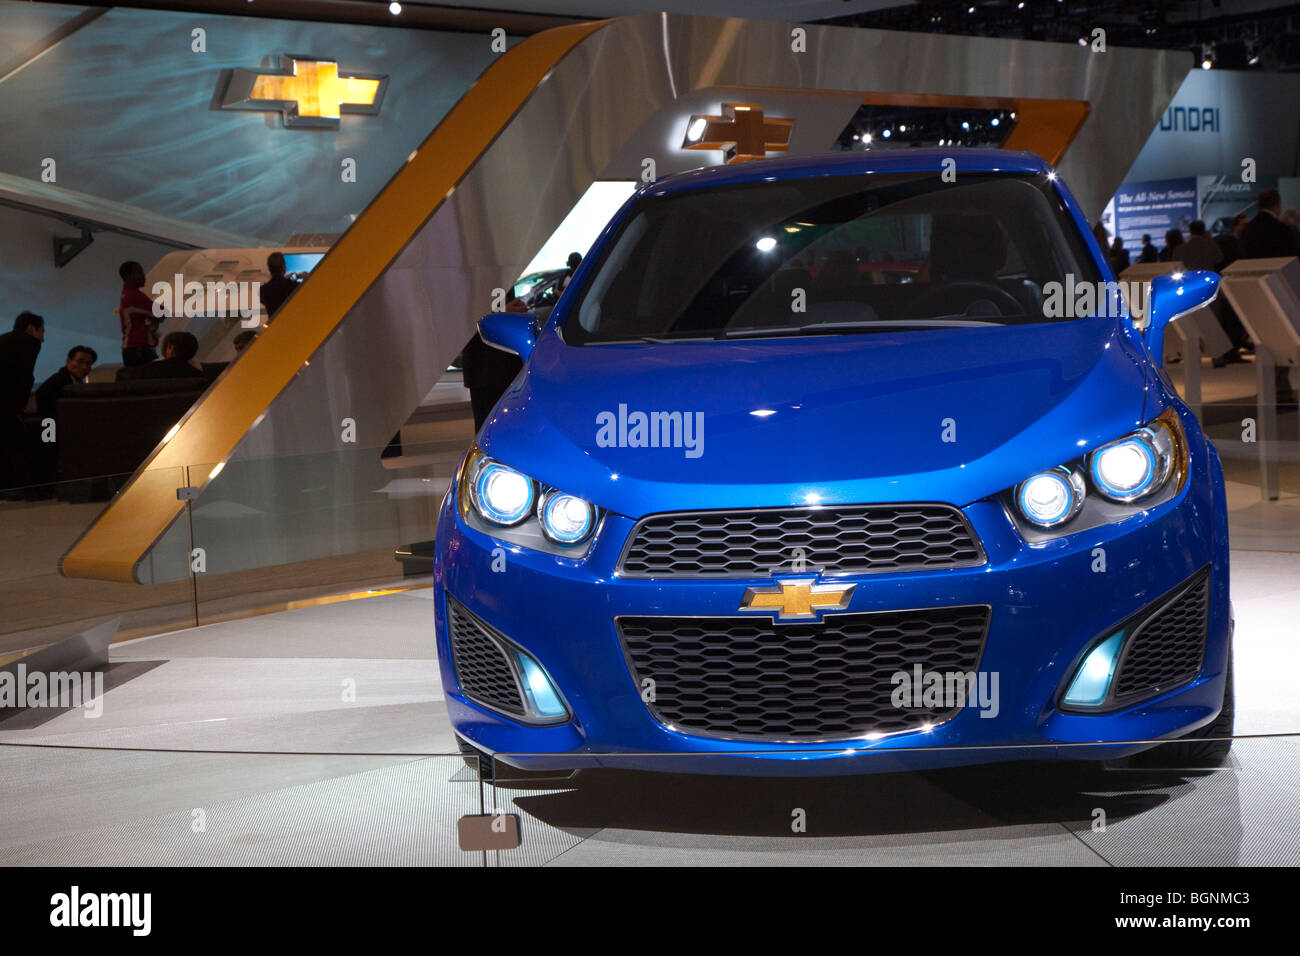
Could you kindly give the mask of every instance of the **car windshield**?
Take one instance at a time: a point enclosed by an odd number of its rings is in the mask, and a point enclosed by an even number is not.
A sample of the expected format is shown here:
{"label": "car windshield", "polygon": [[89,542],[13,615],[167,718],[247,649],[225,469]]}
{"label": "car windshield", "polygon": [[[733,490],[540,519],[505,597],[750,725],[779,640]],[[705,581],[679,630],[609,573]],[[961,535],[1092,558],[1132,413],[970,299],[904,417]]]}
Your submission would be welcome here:
{"label": "car windshield", "polygon": [[920,173],[838,175],[740,184],[643,199],[608,245],[570,312],[563,329],[564,341],[574,345],[703,338],[762,337],[1051,322],[1044,308],[1044,287],[1051,283],[1097,283],[1102,278],[1074,223],[1046,176],[960,173],[951,184],[933,171]]}

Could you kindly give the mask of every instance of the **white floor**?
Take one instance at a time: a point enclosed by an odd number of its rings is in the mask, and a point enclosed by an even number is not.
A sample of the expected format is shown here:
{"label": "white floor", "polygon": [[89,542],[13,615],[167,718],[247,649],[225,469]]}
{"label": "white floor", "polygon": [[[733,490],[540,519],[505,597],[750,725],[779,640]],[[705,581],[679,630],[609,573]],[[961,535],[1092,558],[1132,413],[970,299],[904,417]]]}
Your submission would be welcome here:
{"label": "white floor", "polygon": [[[431,593],[428,589],[277,613],[113,645],[112,663],[134,675],[109,691],[99,719],[71,710],[24,729],[2,729],[0,745],[0,864],[545,864],[1028,864],[1073,865],[1300,863],[1300,696],[1297,692],[1300,554],[1236,550],[1232,586],[1237,619],[1237,733],[1231,765],[1211,774],[1116,771],[1099,777],[1035,765],[830,780],[763,781],[604,772],[585,776],[577,786],[555,781],[496,792],[482,786],[454,752],[431,643]],[[524,847],[488,858],[456,849],[455,818],[481,806],[512,806],[522,816]],[[791,807],[807,810],[807,834],[790,833]],[[1105,833],[1091,829],[1097,806],[1111,820]]]}

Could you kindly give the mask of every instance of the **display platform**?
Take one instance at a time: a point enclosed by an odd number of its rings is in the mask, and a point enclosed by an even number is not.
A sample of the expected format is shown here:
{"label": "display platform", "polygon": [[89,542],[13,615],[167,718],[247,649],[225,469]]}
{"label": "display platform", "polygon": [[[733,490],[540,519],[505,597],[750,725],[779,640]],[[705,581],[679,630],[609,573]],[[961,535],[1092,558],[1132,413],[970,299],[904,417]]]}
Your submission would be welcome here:
{"label": "display platform", "polygon": [[[20,727],[21,713],[0,725],[0,785],[15,798],[0,827],[0,857],[15,865],[785,865],[790,864],[1163,866],[1186,865],[1294,865],[1300,862],[1300,741],[1287,677],[1300,662],[1292,637],[1294,594],[1300,585],[1300,554],[1234,550],[1232,588],[1237,620],[1237,741],[1227,765],[1215,771],[1086,770],[1047,764],[1009,764],[936,772],[825,779],[775,780],[604,771],[492,787],[455,753],[432,649],[429,587],[281,612],[113,644],[102,716],[46,710]],[[520,814],[522,843],[518,850],[486,854],[458,849],[456,819],[494,807]],[[805,832],[791,831],[794,810],[804,810]]]}

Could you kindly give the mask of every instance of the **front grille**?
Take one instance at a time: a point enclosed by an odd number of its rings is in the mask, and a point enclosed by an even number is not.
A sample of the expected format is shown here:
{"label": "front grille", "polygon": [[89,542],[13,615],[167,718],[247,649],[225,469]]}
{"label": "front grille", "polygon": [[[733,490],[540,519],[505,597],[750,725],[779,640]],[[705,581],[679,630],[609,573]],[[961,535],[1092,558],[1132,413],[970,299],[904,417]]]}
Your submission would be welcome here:
{"label": "front grille", "polygon": [[984,554],[972,529],[958,508],[941,504],[910,504],[680,513],[647,516],[634,528],[620,563],[620,574],[636,577],[764,577],[780,571],[819,571],[826,574],[852,574],[961,567],[983,564]]}
{"label": "front grille", "polygon": [[1209,574],[1203,572],[1200,577],[1137,629],[1125,646],[1116,674],[1114,696],[1117,701],[1146,696],[1175,687],[1194,678],[1202,670],[1208,630]]}
{"label": "front grille", "polygon": [[447,610],[453,666],[459,686],[466,697],[491,709],[511,715],[523,716],[525,711],[513,671],[500,645],[473,615],[449,597],[447,601]]}
{"label": "front grille", "polygon": [[889,612],[828,615],[819,623],[781,624],[766,618],[619,617],[616,621],[637,689],[653,688],[650,710],[657,720],[677,730],[708,736],[799,741],[901,732],[940,722],[956,712],[957,707],[899,709],[892,700],[895,673],[915,670],[970,673],[977,670],[990,615],[987,605]]}

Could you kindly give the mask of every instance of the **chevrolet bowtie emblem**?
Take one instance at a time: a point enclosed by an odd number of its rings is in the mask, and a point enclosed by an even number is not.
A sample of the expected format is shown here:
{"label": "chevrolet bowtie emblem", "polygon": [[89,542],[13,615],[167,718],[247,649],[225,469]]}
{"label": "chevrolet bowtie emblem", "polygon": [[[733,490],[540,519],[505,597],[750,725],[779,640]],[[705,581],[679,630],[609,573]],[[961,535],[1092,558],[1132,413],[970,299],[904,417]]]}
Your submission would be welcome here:
{"label": "chevrolet bowtie emblem", "polygon": [[225,109],[281,111],[286,128],[338,128],[342,113],[378,114],[389,77],[375,74],[341,74],[337,62],[305,56],[284,55],[280,72],[261,72],[239,68],[232,72],[220,105]]}
{"label": "chevrolet bowtie emblem", "polygon": [[774,586],[753,587],[746,590],[740,607],[740,611],[776,612],[777,620],[809,620],[817,618],[821,611],[846,608],[857,584],[839,585],[819,584],[812,578],[778,580]]}
{"label": "chevrolet bowtie emblem", "polygon": [[689,119],[682,149],[722,150],[725,164],[763,159],[768,151],[787,151],[794,122],[793,118],[766,118],[761,107],[757,104],[723,103],[721,110],[722,115],[694,115]]}

